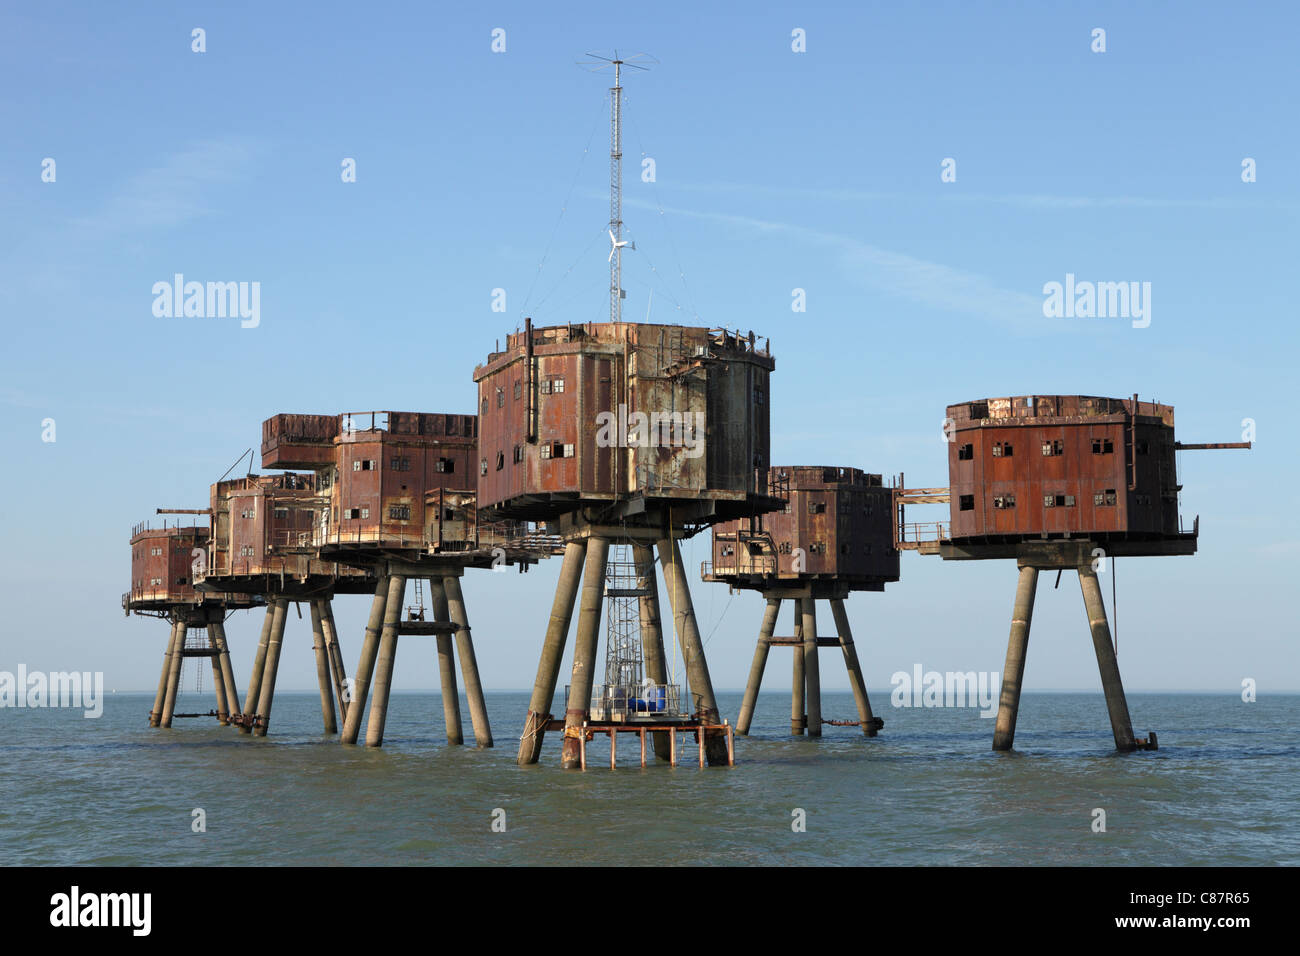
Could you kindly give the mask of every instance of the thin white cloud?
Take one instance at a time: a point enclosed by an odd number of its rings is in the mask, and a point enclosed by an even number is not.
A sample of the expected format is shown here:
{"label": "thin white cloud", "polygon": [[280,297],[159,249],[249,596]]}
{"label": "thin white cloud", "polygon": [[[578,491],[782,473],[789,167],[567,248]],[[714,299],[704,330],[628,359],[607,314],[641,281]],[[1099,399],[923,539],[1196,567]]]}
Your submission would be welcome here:
{"label": "thin white cloud", "polygon": [[101,239],[138,231],[172,227],[213,212],[210,197],[213,185],[236,181],[244,175],[253,158],[254,150],[248,143],[238,140],[199,142],[182,151],[167,156],[160,165],[147,169],[132,177],[106,199],[99,209],[72,222],[74,233],[80,238]]}
{"label": "thin white cloud", "polygon": [[680,183],[673,186],[675,190],[712,193],[739,192],[780,196],[796,199],[813,199],[840,202],[871,202],[894,201],[948,203],[975,203],[1017,206],[1027,208],[1209,208],[1227,209],[1238,208],[1276,208],[1289,205],[1273,199],[1265,200],[1211,197],[1069,196],[1042,194],[1011,194],[967,193],[948,186],[929,193],[911,193],[868,191],[838,188],[813,188],[776,185],[750,185],[731,183]]}
{"label": "thin white cloud", "polygon": [[851,237],[795,225],[730,214],[664,207],[638,200],[624,200],[625,204],[660,210],[678,215],[718,222],[761,233],[779,233],[807,243],[831,248],[850,278],[865,285],[933,308],[978,316],[1026,330],[1041,326],[1042,297],[999,287],[987,277],[881,248]]}

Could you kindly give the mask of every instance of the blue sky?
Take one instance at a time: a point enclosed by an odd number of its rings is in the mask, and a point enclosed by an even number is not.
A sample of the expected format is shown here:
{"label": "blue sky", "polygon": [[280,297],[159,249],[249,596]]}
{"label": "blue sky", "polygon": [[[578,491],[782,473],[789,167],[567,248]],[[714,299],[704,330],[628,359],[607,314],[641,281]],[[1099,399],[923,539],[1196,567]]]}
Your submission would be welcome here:
{"label": "blue sky", "polygon": [[[1238,441],[1245,417],[1258,425],[1253,451],[1182,453],[1183,516],[1202,516],[1198,556],[1119,562],[1120,662],[1130,689],[1236,691],[1251,676],[1263,691],[1300,690],[1292,578],[1300,540],[1289,477],[1299,465],[1287,397],[1296,354],[1297,144],[1294,7],[1286,4],[572,4],[552,11],[521,3],[447,9],[425,4],[9,4],[0,15],[0,290],[4,532],[0,668],[104,670],[110,689],[153,688],[166,626],[121,616],[117,601],[129,582],[129,528],[159,506],[195,507],[273,413],[371,409],[473,411],[472,367],[529,314],[542,325],[607,316],[607,79],[574,66],[587,50],[649,51],[661,64],[626,80],[625,221],[638,250],[624,255],[627,316],[751,329],[772,338],[774,462],[851,465],[932,486],[947,483],[940,425],[946,404],[978,397],[1036,393],[1133,394],[1175,405],[1181,441]],[[952,563],[905,554],[900,584],[848,603],[869,685],[885,688],[894,670],[1001,670],[1016,574],[1009,562]],[[487,687],[530,687],[559,562],[522,576],[469,575],[465,587]],[[1026,676],[1026,690],[1099,688],[1077,583],[1043,579]],[[716,686],[742,686],[761,614],[760,598],[698,583],[694,590]],[[1152,283],[1152,322],[1044,318],[1042,286],[1065,277]],[[262,322],[153,316],[151,286],[179,272],[191,280],[260,282]],[[279,686],[314,686],[309,628],[294,621]],[[421,644],[400,654],[397,688],[435,686],[433,650]],[[355,666],[366,599],[338,600],[348,669]],[[242,688],[258,621],[241,613],[229,625]],[[788,693],[787,661],[775,655],[766,688]],[[848,687],[838,660],[822,666],[827,688]],[[655,159],[657,182],[640,181],[641,156]],[[340,182],[343,158],[356,159],[357,182]],[[705,536],[685,547],[688,561],[707,556]],[[490,311],[494,288],[506,289],[507,313]],[[206,30],[206,53],[191,52],[192,28]],[[1257,182],[1241,182],[1243,158],[1257,161]],[[807,312],[791,312],[792,289],[806,290]],[[40,441],[45,417],[56,419],[57,441]],[[506,30],[506,52],[491,52],[493,28]],[[946,157],[956,159],[956,182],[939,181]],[[806,30],[806,53],[791,51],[793,29]],[[1106,53],[1089,49],[1096,27],[1106,30]],[[56,160],[56,182],[41,181],[44,158]]]}

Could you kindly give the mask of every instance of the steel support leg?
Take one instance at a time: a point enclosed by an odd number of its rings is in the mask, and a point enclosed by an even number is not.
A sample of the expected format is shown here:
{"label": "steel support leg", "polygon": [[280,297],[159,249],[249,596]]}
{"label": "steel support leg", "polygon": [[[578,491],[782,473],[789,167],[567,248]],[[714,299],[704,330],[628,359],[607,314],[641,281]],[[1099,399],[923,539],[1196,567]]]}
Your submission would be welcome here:
{"label": "steel support leg", "polygon": [[837,598],[830,601],[837,632],[858,711],[860,726],[865,736],[874,737],[884,722],[874,716],[870,705],[865,682],[856,650],[843,600]]}
{"label": "steel support leg", "polygon": [[736,726],[736,732],[742,735],[748,735],[769,652],[771,639],[773,635],[781,603],[780,598],[768,598],[751,668]]}
{"label": "steel support leg", "polygon": [[[697,701],[700,718],[707,724],[721,724],[721,717],[713,690],[687,580],[686,571],[682,563],[679,544],[675,539],[662,538],[658,545],[665,581],[674,615],[674,623],[680,642],[691,691]],[[708,766],[728,766],[726,738],[724,734],[716,733],[710,734],[703,731],[706,739],[706,753]]]}
{"label": "steel support leg", "polygon": [[363,641],[358,667],[354,675],[350,693],[344,695],[348,702],[343,732],[339,738],[343,744],[355,744],[359,736],[361,720],[365,710],[369,683],[373,675],[383,623],[385,618],[391,579],[385,575],[378,580]]}
{"label": "steel support leg", "polygon": [[993,744],[993,750],[1009,751],[1013,747],[1028,642],[1029,638],[1038,573],[1037,568],[1023,567],[1020,571],[1004,669]]}
{"label": "steel support leg", "polygon": [[582,726],[589,716],[607,566],[608,539],[592,536],[587,539],[584,575],[569,694],[566,706],[564,739],[562,746],[561,764],[564,769],[576,769],[582,767],[582,751],[585,731]]}
{"label": "steel support leg", "polygon": [[586,554],[586,547],[581,541],[570,541],[566,545],[558,583],[524,729],[521,738],[517,764],[524,766],[536,763],[539,759],[544,737],[544,721],[550,715]]}
{"label": "steel support leg", "polygon": [[[392,575],[389,580],[389,588],[386,601],[381,636],[378,646],[376,663],[373,669],[373,697],[371,701],[365,743],[366,747],[378,747],[382,745],[394,669],[406,578],[401,575]],[[358,678],[362,674],[359,665]]]}
{"label": "steel support leg", "polygon": [[465,687],[466,699],[478,748],[490,748],[494,746],[484,694],[478,669],[466,607],[459,578],[454,576],[447,576],[442,580],[452,622],[457,625],[456,637],[456,652],[460,662],[462,679]]}

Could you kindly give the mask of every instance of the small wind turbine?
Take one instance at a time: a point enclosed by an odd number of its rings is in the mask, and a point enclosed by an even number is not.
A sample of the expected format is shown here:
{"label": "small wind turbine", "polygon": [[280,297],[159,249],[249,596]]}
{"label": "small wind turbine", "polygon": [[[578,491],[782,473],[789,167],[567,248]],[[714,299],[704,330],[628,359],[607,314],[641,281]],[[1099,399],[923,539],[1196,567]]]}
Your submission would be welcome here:
{"label": "small wind turbine", "polygon": [[635,250],[635,245],[634,241],[623,240],[617,239],[611,229],[609,236],[612,244],[610,254],[607,261],[612,261],[614,256],[615,251],[620,250],[625,247],[631,250]]}

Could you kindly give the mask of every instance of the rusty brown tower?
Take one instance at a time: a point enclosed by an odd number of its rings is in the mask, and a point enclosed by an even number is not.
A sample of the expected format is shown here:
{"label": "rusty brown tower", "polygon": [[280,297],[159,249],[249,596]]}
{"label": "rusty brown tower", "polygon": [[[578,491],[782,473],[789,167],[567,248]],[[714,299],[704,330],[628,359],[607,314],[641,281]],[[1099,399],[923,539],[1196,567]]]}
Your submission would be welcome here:
{"label": "rusty brown tower", "polygon": [[[541,522],[564,540],[564,558],[519,752],[520,765],[537,762],[547,729],[563,729],[562,766],[579,767],[592,716],[592,691],[610,544],[631,544],[644,620],[645,671],[657,686],[664,684],[667,669],[658,617],[658,587],[652,548],[658,552],[692,695],[683,721],[693,727],[711,765],[729,763],[727,740],[708,672],[678,541],[714,524],[782,506],[767,494],[769,434],[768,381],[775,364],[769,350],[754,338],[725,330],[622,322],[533,328],[530,322],[476,370],[481,434],[477,467],[479,507],[495,518]],[[550,712],[584,567],[571,681],[562,722]]]}
{"label": "rusty brown tower", "polygon": [[1185,530],[1179,517],[1176,450],[1249,447],[1250,443],[1184,444],[1175,441],[1173,407],[1139,400],[1067,395],[1036,395],[965,402],[947,407],[945,430],[949,438],[950,522],[934,549],[946,560],[1016,559],[1019,576],[993,744],[995,751],[1012,749],[1038,574],[1043,570],[1075,570],[1079,579],[1117,750],[1157,749],[1156,734],[1141,738],[1134,736],[1098,576],[1106,557],[1190,555],[1196,552],[1199,517]]}
{"label": "rusty brown tower", "polygon": [[210,490],[211,535],[203,559],[194,570],[199,590],[260,596],[267,608],[242,709],[232,720],[242,732],[264,737],[269,730],[277,673],[291,603],[301,619],[301,603],[309,605],[324,728],[326,734],[338,733],[336,705],[345,718],[348,705],[346,675],[332,610],[334,594],[372,593],[376,581],[369,571],[322,559],[313,534],[325,516],[329,500],[316,486],[315,474],[279,473],[217,481]]}
{"label": "rusty brown tower", "polygon": [[[551,552],[549,542],[516,522],[480,523],[472,470],[478,456],[477,420],[475,415],[398,412],[368,412],[337,415],[277,415],[263,423],[262,465],[313,471],[313,486],[325,500],[310,536],[321,561],[362,568],[372,583],[374,596],[340,736],[343,743],[356,744],[368,698],[370,703],[365,745],[382,746],[399,636],[434,636],[437,645],[447,739],[452,745],[464,743],[454,660],[458,656],[477,746],[492,747],[493,741],[460,580],[467,568],[526,568]],[[432,620],[427,620],[422,600],[409,608],[406,621],[402,617],[407,582],[429,583]]]}
{"label": "rusty brown tower", "polygon": [[[893,530],[893,489],[884,485],[881,476],[846,467],[798,466],[769,469],[769,496],[785,500],[782,511],[714,526],[711,562],[702,567],[702,579],[759,592],[767,602],[736,729],[742,735],[749,732],[770,646],[791,646],[793,654],[791,733],[821,736],[823,724],[859,726],[865,735],[875,737],[884,720],[873,715],[844,603],[851,591],[883,591],[886,583],[899,581],[899,556]],[[818,648],[835,646],[842,651],[858,713],[858,721],[828,720],[822,718]],[[818,637],[816,602],[829,601],[837,637]],[[774,637],[781,605],[786,599],[793,603],[794,637]]]}
{"label": "rusty brown tower", "polygon": [[[260,606],[263,600],[256,595],[202,591],[195,588],[195,570],[201,568],[211,530],[204,526],[169,524],[166,518],[162,527],[154,528],[143,522],[131,530],[131,589],[121,596],[124,613],[166,619],[171,626],[155,699],[149,718],[150,727],[171,727],[174,718],[213,716],[224,726],[240,711],[224,626],[228,612]],[[179,714],[175,712],[185,658],[210,658],[217,709],[207,714]]]}

